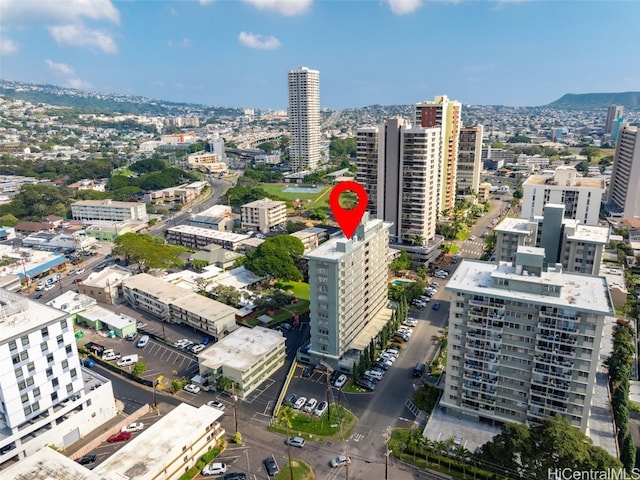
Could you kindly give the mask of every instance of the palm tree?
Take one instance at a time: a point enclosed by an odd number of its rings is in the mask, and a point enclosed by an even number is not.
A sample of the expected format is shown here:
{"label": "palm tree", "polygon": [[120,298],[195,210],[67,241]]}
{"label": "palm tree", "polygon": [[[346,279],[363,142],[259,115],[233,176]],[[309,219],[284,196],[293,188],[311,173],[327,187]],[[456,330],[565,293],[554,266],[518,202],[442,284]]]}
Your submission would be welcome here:
{"label": "palm tree", "polygon": [[290,406],[286,406],[281,410],[280,417],[280,421],[284,423],[286,427],[287,431],[287,443],[288,459],[290,472],[290,476],[291,480],[295,479],[294,478],[293,473],[293,469],[291,455],[290,445],[288,440],[290,435],[289,431],[292,426],[292,421],[298,414]]}
{"label": "palm tree", "polygon": [[417,235],[417,234],[412,237],[411,242],[414,245],[423,245],[424,243],[424,239],[421,235]]}
{"label": "palm tree", "polygon": [[467,475],[466,474],[466,467],[467,459],[469,456],[470,452],[462,445],[460,445],[456,444],[454,450],[454,454],[460,462],[462,464],[463,472],[463,476]]}
{"label": "palm tree", "polygon": [[446,452],[447,446],[445,442],[441,441],[436,441],[432,443],[432,447],[436,454],[438,458],[438,466],[439,468],[441,464],[440,461],[440,457]]}
{"label": "palm tree", "polygon": [[421,434],[420,435],[417,439],[417,447],[420,448],[421,453],[425,456],[426,465],[428,465],[428,457],[427,450],[430,446],[431,442],[427,437]]}

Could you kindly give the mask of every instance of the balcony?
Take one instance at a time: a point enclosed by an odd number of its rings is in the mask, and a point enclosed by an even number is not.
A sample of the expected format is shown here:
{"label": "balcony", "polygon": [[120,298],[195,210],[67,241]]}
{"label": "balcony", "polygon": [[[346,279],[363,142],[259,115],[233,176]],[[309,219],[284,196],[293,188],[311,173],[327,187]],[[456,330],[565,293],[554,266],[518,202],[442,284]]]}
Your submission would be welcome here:
{"label": "balcony", "polygon": [[577,334],[577,328],[569,325],[571,324],[560,322],[551,322],[540,320],[539,324],[539,328],[549,330],[555,332]]}
{"label": "balcony", "polygon": [[477,307],[488,307],[496,309],[499,313],[504,314],[505,307],[504,303],[492,302],[487,300],[469,299],[469,305]]}

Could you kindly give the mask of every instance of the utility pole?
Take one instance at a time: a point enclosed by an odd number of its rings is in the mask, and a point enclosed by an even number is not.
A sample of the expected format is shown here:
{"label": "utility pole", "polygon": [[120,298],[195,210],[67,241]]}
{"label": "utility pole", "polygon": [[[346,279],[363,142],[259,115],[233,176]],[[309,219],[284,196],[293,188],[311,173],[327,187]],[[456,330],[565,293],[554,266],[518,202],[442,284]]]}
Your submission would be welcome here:
{"label": "utility pole", "polygon": [[385,429],[385,434],[384,432],[383,436],[385,440],[384,442],[385,454],[384,452],[385,460],[385,480],[388,480],[389,461],[389,457],[390,451],[388,448],[388,441],[390,440],[391,434],[391,428],[390,426]]}
{"label": "utility pole", "polygon": [[345,452],[346,463],[345,466],[345,480],[349,480],[349,463],[350,465],[349,451],[348,447],[346,447]]}
{"label": "utility pole", "polygon": [[235,429],[235,433],[239,432],[238,431],[237,407],[237,396],[235,392],[235,383],[232,382],[232,388],[233,408],[234,415]]}

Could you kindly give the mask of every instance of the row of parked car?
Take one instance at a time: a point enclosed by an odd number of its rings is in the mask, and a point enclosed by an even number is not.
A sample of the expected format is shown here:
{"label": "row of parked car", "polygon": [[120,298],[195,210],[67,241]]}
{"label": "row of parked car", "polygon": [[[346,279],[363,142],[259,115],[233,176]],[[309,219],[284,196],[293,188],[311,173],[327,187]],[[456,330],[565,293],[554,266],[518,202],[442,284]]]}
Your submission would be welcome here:
{"label": "row of parked car", "polygon": [[187,339],[181,339],[173,343],[174,348],[179,348],[190,352],[194,354],[198,354],[206,348],[206,345],[202,344],[203,343],[198,344],[194,342]]}
{"label": "row of parked car", "polygon": [[289,393],[285,399],[284,404],[290,406],[295,410],[300,411],[318,416],[322,416],[327,409],[328,405],[326,401],[322,401],[318,402],[315,398],[307,398],[303,396],[298,397],[295,393]]}
{"label": "row of parked car", "polygon": [[389,347],[371,364],[371,368],[365,372],[357,381],[356,385],[366,390],[371,391],[375,390],[377,383],[382,380],[386,372],[398,358],[400,351],[397,347]]}

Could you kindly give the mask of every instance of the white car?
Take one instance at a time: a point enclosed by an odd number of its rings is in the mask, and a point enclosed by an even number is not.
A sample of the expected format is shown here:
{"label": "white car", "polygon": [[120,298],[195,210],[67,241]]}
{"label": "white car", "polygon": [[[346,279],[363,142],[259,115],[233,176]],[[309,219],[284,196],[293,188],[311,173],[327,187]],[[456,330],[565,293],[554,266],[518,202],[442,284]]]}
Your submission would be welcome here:
{"label": "white car", "polygon": [[199,393],[201,389],[197,386],[193,384],[189,384],[184,387],[184,389],[185,391],[192,394],[197,394]]}
{"label": "white car", "polygon": [[318,402],[317,401],[315,398],[310,398],[306,403],[303,409],[305,412],[310,413],[314,410]]}
{"label": "white car", "polygon": [[475,235],[471,235],[469,238],[470,241],[472,241],[476,240],[476,236]]}
{"label": "white car", "polygon": [[83,268],[76,270],[75,274],[78,275],[80,275],[84,273],[85,271],[85,269]]}
{"label": "white car", "polygon": [[410,317],[403,322],[403,325],[405,325],[409,327],[415,327],[418,325],[418,321],[414,318]]}
{"label": "white car", "polygon": [[141,422],[135,422],[126,426],[121,429],[122,432],[129,432],[127,433],[137,432],[143,430],[144,426],[145,425]]}
{"label": "white car", "polygon": [[189,341],[188,339],[180,339],[173,343],[173,346],[177,348],[181,348],[185,346]]}
{"label": "white car", "polygon": [[351,463],[351,462],[350,458],[345,456],[346,455],[340,455],[331,460],[331,467],[334,468],[344,466]]}
{"label": "white car", "polygon": [[205,349],[205,345],[199,344],[198,344],[191,346],[189,349],[190,352],[194,354],[200,353],[201,351]]}
{"label": "white car", "polygon": [[201,472],[202,475],[221,475],[225,473],[227,469],[226,464],[219,462],[215,462],[209,464],[205,466]]}
{"label": "white car", "polygon": [[44,288],[45,291],[47,291],[52,289],[56,286],[53,284],[47,284]]}
{"label": "white car", "polygon": [[316,407],[313,412],[314,415],[318,416],[322,416],[327,409],[328,405],[326,401],[321,401]]}
{"label": "white car", "polygon": [[210,407],[214,408],[218,410],[223,411],[225,410],[225,405],[218,401],[208,401],[206,405]]}
{"label": "white car", "polygon": [[395,362],[397,357],[389,354],[384,353],[382,354],[381,354],[379,358],[390,362],[393,363]]}
{"label": "white car", "polygon": [[296,401],[294,405],[294,409],[297,410],[299,410],[303,408],[307,401],[307,398],[305,397],[299,397]]}
{"label": "white car", "polygon": [[335,387],[337,388],[341,388],[346,384],[347,380],[347,376],[343,374],[341,374],[336,380],[334,384]]}

